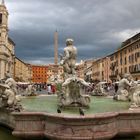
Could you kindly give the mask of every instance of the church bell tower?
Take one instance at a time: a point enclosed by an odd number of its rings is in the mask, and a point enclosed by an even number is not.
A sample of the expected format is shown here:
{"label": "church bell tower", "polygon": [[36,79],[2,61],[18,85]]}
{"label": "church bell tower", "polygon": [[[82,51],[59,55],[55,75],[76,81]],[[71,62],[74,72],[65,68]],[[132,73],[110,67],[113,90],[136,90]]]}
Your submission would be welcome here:
{"label": "church bell tower", "polygon": [[9,67],[8,65],[10,64],[8,64],[10,56],[9,53],[10,51],[8,47],[8,14],[9,16],[7,9],[5,5],[5,1],[4,0],[0,0],[0,79],[1,79],[5,78],[5,74],[8,70],[9,72]]}
{"label": "church bell tower", "polygon": [[7,9],[5,5],[5,1],[3,0],[2,0],[0,6],[0,45],[4,45],[6,42],[8,35],[8,13]]}

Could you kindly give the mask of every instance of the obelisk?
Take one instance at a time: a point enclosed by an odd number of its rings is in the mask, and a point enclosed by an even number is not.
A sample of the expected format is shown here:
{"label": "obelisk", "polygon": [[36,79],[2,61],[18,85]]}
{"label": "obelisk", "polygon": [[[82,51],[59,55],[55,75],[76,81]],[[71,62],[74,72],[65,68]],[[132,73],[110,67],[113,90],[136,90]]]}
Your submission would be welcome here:
{"label": "obelisk", "polygon": [[54,34],[54,64],[57,65],[58,63],[58,34],[57,30]]}

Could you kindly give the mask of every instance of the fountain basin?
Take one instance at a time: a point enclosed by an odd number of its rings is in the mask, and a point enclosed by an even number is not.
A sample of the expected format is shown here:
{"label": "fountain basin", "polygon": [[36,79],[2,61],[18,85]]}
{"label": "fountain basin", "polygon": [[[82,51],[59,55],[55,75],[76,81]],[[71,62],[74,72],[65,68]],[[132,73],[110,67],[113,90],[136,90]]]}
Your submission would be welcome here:
{"label": "fountain basin", "polygon": [[53,140],[55,139],[58,140],[101,140],[110,139],[116,136],[117,135],[135,135],[140,134],[140,111],[122,111],[124,112],[104,113],[96,114],[94,115],[78,116],[59,114],[54,114],[39,112],[41,113],[34,112],[30,112],[12,113],[15,118],[15,127],[13,133],[14,136],[23,137],[33,137],[38,138],[42,137],[46,137]]}
{"label": "fountain basin", "polygon": [[12,135],[23,138],[43,138],[45,137],[54,140],[93,140],[93,139],[97,140],[101,140],[110,139],[118,135],[135,135],[140,134],[140,110],[128,110],[130,103],[128,102],[115,102],[111,98],[97,97],[93,97],[91,100],[90,108],[85,111],[85,116],[80,116],[78,110],[79,109],[71,109],[67,110],[63,109],[61,114],[56,113],[57,105],[57,96],[50,96],[44,97],[30,97],[22,99],[22,104],[26,111],[22,112],[9,114],[12,119],[7,125],[12,126],[13,130]]}

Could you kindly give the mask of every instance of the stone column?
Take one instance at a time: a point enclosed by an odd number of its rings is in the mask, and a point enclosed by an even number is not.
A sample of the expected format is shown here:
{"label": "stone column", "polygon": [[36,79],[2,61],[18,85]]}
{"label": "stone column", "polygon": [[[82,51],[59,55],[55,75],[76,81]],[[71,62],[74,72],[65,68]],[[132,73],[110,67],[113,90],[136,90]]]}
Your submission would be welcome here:
{"label": "stone column", "polygon": [[2,70],[1,63],[1,58],[0,61],[0,80],[2,76],[1,75],[1,68]]}
{"label": "stone column", "polygon": [[5,77],[5,62],[6,61],[2,60],[0,62],[0,79],[6,78]]}
{"label": "stone column", "polygon": [[58,63],[58,34],[57,30],[54,34],[54,64],[57,65]]}
{"label": "stone column", "polygon": [[8,69],[9,65],[8,67],[8,61],[5,61],[5,73],[7,73]]}

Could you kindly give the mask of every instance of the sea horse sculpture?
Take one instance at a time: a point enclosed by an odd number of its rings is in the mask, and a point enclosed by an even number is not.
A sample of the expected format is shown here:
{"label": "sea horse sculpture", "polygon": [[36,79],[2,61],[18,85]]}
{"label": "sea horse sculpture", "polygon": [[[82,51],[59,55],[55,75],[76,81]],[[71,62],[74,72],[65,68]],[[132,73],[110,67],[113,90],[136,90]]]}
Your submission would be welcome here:
{"label": "sea horse sculpture", "polygon": [[20,105],[20,100],[16,94],[17,92],[15,83],[17,83],[13,80],[15,79],[9,78],[5,81],[5,83],[0,84],[0,108],[3,109],[10,111],[14,111],[18,112],[22,110],[23,110],[21,103]]}

